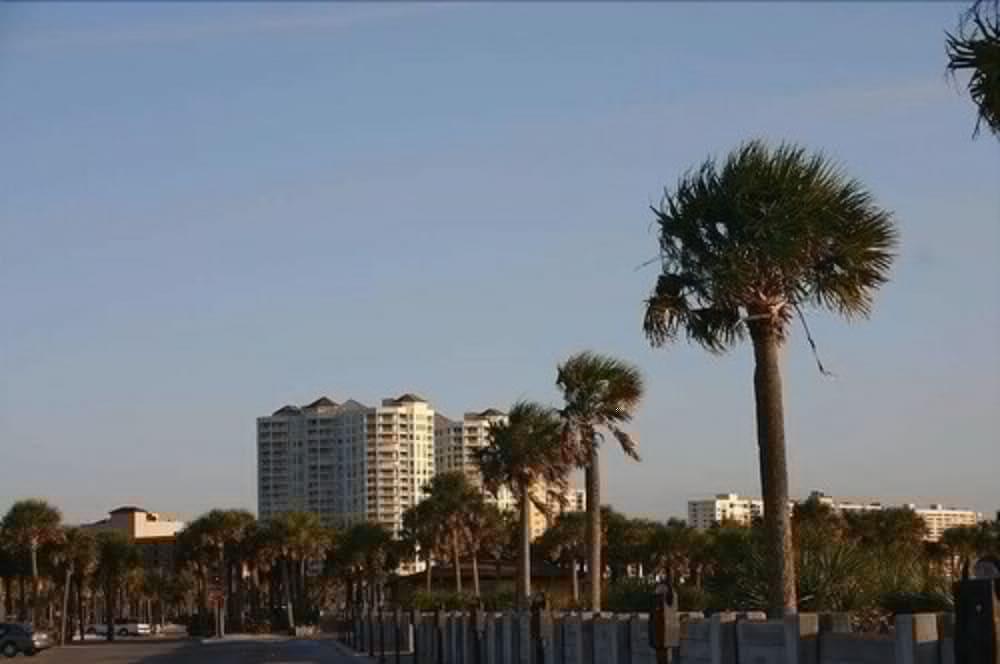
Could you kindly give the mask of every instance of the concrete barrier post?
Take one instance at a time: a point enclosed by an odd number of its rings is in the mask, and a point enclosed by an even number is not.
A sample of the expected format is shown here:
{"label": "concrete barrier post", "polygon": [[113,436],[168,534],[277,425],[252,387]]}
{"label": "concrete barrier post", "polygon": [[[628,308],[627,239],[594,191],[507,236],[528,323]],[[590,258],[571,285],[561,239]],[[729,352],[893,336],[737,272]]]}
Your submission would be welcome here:
{"label": "concrete barrier post", "polygon": [[933,614],[901,614],[896,616],[895,623],[895,664],[937,664],[940,660],[940,645],[937,634],[937,617]]}
{"label": "concrete barrier post", "polygon": [[562,651],[560,664],[584,664],[584,658],[583,631],[581,617],[579,613],[573,612],[565,615],[561,623],[562,631]]}
{"label": "concrete barrier post", "polygon": [[955,631],[955,615],[952,613],[943,613],[937,615],[937,620],[938,636],[940,644],[939,652],[941,664],[956,664],[954,647]]}
{"label": "concrete barrier post", "polygon": [[[650,619],[647,614],[634,614],[629,618],[628,631],[630,664],[657,664],[657,652],[651,644]],[[665,648],[665,662],[672,662],[674,647]],[[679,645],[679,625],[678,632],[677,645]]]}
{"label": "concrete barrier post", "polygon": [[516,647],[515,658],[510,662],[513,664],[532,664],[531,643],[531,611],[517,611],[515,615]]}
{"label": "concrete barrier post", "polygon": [[711,664],[738,664],[735,660],[735,616],[731,613],[718,613],[711,616],[709,623],[709,644]]}
{"label": "concrete barrier post", "polygon": [[513,612],[505,612],[500,616],[499,623],[499,631],[498,638],[500,642],[500,664],[509,664],[514,662],[515,643],[514,630],[515,621]]}
{"label": "concrete barrier post", "polygon": [[483,659],[482,664],[498,664],[497,657],[497,614],[493,612],[489,612],[484,615],[482,647]]}
{"label": "concrete barrier post", "polygon": [[613,614],[601,614],[594,614],[593,621],[593,656],[594,662],[606,663],[617,664],[617,622]]}

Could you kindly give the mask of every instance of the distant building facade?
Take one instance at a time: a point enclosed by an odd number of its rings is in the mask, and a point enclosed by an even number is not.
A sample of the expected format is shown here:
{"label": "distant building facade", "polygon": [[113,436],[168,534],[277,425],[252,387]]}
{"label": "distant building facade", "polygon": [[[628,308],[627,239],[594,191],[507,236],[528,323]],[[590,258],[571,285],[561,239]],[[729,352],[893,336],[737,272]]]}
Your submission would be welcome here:
{"label": "distant building facade", "polygon": [[81,527],[92,532],[113,531],[121,532],[137,545],[143,560],[144,568],[148,570],[158,569],[171,572],[174,568],[176,537],[186,526],[185,522],[168,515],[149,511],[135,506],[123,506],[111,511],[107,518]]}
{"label": "distant building facade", "polygon": [[403,511],[423,499],[422,488],[435,472],[434,445],[434,411],[427,401],[413,394],[405,394],[397,398],[383,399],[380,406],[370,407],[353,400],[338,405],[325,396],[305,406],[287,406],[257,420],[258,494],[258,513],[261,520],[266,521],[281,513],[298,510],[317,513],[326,524],[342,526],[364,521],[378,522],[397,536],[401,528]]}
{"label": "distant building facade", "polygon": [[688,524],[694,528],[707,529],[718,523],[729,522],[745,525],[750,525],[753,519],[763,517],[763,500],[744,497],[734,493],[716,494],[713,498],[688,501]]}
{"label": "distant building facade", "polygon": [[[699,529],[706,529],[725,521],[748,525],[756,518],[763,518],[763,503],[761,499],[743,497],[733,493],[715,495],[712,499],[688,500],[688,524]],[[983,519],[983,514],[970,510],[946,507],[940,504],[932,504],[926,509],[913,504],[899,506],[911,509],[924,520],[927,528],[925,535],[926,541],[938,541],[946,530],[957,526],[974,525]],[[840,513],[854,513],[883,510],[889,507],[878,501],[839,500],[818,491],[813,491],[808,498],[830,507]]]}
{"label": "distant building facade", "polygon": [[[477,451],[488,445],[491,426],[507,422],[507,415],[493,407],[480,412],[466,412],[461,420],[452,420],[440,414],[436,415],[435,426],[435,455],[436,473],[460,471],[475,485],[482,488],[482,478],[476,458]],[[496,496],[489,492],[485,492],[486,499],[503,511],[516,509],[516,500],[509,487],[501,487]]]}

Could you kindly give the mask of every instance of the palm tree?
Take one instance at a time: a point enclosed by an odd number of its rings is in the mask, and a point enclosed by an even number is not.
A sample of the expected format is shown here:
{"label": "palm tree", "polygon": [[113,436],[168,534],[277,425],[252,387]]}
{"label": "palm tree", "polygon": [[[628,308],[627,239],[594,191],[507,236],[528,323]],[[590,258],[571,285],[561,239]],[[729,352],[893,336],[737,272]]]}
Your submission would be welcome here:
{"label": "palm tree", "polygon": [[949,60],[948,69],[953,74],[959,71],[970,71],[970,76],[967,88],[971,98],[978,108],[978,115],[974,132],[976,136],[984,123],[995,135],[1000,136],[1000,0],[976,0],[970,9],[963,15],[956,33],[946,33],[947,39],[946,43]]}
{"label": "palm tree", "polygon": [[433,562],[434,558],[446,549],[447,532],[443,520],[432,502],[426,499],[406,509],[402,517],[402,540],[407,543],[415,557],[422,555],[425,561],[425,577],[426,591],[430,593],[432,588]]}
{"label": "palm tree", "polygon": [[473,593],[476,598],[481,598],[481,591],[478,559],[482,549],[488,547],[504,527],[502,514],[496,505],[486,502],[482,493],[474,489],[472,498],[467,504],[463,514],[464,529],[472,564],[473,586]]}
{"label": "palm tree", "polygon": [[102,531],[96,536],[97,556],[96,576],[100,581],[105,597],[107,640],[113,641],[116,604],[115,600],[122,583],[129,573],[140,565],[141,557],[135,544],[121,531]]}
{"label": "palm tree", "polygon": [[749,141],[730,154],[721,166],[709,159],[698,170],[685,175],[654,211],[658,224],[662,272],[647,303],[643,331],[655,347],[676,339],[681,334],[714,353],[722,353],[749,335],[755,356],[754,384],[759,455],[769,565],[769,606],[773,614],[796,612],[796,586],[788,498],[788,481],[779,354],[793,317],[809,304],[833,310],[848,318],[868,315],[876,289],[887,281],[897,235],[889,213],[876,206],[870,193],[822,155],[808,155],[803,148],[785,144],[771,150],[761,141]]}
{"label": "palm tree", "polygon": [[464,473],[459,470],[436,474],[423,488],[428,497],[423,501],[431,506],[427,508],[449,536],[449,545],[455,572],[456,592],[462,593],[461,558],[462,547],[469,541],[469,511],[474,510],[477,502],[482,502],[482,494],[468,480]]}
{"label": "palm tree", "polygon": [[3,519],[2,526],[5,535],[17,550],[29,556],[32,581],[32,606],[29,621],[34,622],[40,609],[39,604],[39,594],[38,551],[41,546],[57,542],[62,534],[60,529],[61,513],[58,509],[39,499],[25,499],[17,502],[12,506]]}
{"label": "palm tree", "polygon": [[587,525],[589,600],[591,611],[601,611],[601,585],[603,568],[601,557],[601,519],[600,464],[599,449],[606,432],[610,433],[619,443],[627,456],[638,460],[636,440],[621,427],[630,421],[643,393],[643,381],[640,371],[633,365],[611,357],[587,351],[571,357],[558,368],[557,385],[562,391],[565,403],[561,413],[564,425],[564,439],[580,465],[584,467],[588,518]]}
{"label": "palm tree", "polygon": [[571,572],[573,605],[578,607],[580,602],[579,581],[579,567],[586,554],[587,515],[583,512],[564,512],[558,516],[554,524],[542,534],[538,542],[539,548],[543,551],[546,558],[569,566]]}
{"label": "palm tree", "polygon": [[531,593],[530,553],[532,504],[545,513],[548,509],[543,496],[533,489],[539,485],[558,488],[561,496],[567,485],[567,476],[572,466],[572,460],[562,443],[561,424],[553,409],[535,403],[522,401],[514,404],[509,413],[507,421],[491,424],[488,444],[477,451],[477,459],[483,478],[484,487],[495,495],[504,487],[509,487],[516,496],[520,515],[520,532],[517,595],[520,606],[526,607]]}
{"label": "palm tree", "polygon": [[77,612],[81,638],[84,633],[84,625],[82,592],[86,577],[91,574],[96,563],[97,553],[97,545],[94,535],[86,530],[74,527],[64,528],[60,544],[55,556],[63,568],[64,584],[59,639],[61,644],[65,642],[67,622],[69,611],[69,601],[71,586],[76,586]]}

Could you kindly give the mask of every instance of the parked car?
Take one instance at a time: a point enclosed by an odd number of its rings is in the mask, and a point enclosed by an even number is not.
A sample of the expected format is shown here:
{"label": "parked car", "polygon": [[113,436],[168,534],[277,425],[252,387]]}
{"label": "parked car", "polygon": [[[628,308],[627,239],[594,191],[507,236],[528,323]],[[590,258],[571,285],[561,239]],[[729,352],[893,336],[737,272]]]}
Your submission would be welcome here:
{"label": "parked car", "polygon": [[41,631],[35,631],[31,625],[15,623],[0,623],[0,653],[9,658],[13,657],[20,653],[31,656],[47,648],[51,647],[52,643],[48,633]]}
{"label": "parked car", "polygon": [[[114,623],[114,633],[118,636],[146,636],[150,635],[152,631],[149,624],[127,619],[117,619]],[[93,624],[87,627],[86,633],[92,635],[107,636],[107,625],[103,624]]]}

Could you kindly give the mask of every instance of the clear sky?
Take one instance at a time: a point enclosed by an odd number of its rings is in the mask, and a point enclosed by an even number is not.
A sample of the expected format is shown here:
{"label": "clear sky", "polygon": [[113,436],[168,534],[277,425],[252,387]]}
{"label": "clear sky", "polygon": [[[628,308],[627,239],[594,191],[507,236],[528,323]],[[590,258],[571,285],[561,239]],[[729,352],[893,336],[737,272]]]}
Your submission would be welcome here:
{"label": "clear sky", "polygon": [[0,16],[0,510],[17,497],[46,496],[72,520],[93,519],[124,502],[191,515],[214,506],[255,506],[255,416],[323,395],[367,401],[415,390],[451,416],[528,397],[556,402],[555,364],[576,350],[590,348],[632,360],[645,370],[649,391],[635,423],[645,460],[637,465],[611,449],[606,455],[606,497],[621,509],[660,518],[684,513],[686,499],[721,491],[758,492],[749,347],[719,358],[687,345],[652,351],[641,334],[642,302],[657,274],[636,267],[656,253],[648,206],[686,169],[753,136],[799,141],[835,156],[898,216],[902,254],[869,322],[849,325],[823,313],[810,316],[823,359],[837,378],[821,377],[797,328],[786,353],[786,407],[793,490],[1000,509],[1000,152],[989,134],[972,141],[974,107],[945,72],[943,37],[964,5],[941,3],[628,4],[303,4],[4,3]]}

